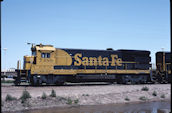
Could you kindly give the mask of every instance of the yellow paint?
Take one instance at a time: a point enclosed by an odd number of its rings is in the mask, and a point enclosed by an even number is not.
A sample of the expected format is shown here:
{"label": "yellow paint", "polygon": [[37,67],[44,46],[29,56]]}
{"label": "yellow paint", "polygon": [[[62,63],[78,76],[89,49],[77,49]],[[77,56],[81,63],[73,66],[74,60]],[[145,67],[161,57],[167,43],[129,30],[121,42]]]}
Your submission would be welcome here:
{"label": "yellow paint", "polygon": [[97,58],[95,57],[89,57],[90,62],[89,65],[92,66],[97,66]]}
{"label": "yellow paint", "polygon": [[61,69],[51,70],[51,71],[50,73],[50,68],[48,72],[48,68],[43,68],[45,69],[44,71],[42,70],[36,69],[38,70],[32,71],[30,72],[33,74],[43,74],[47,75],[45,74],[49,75],[47,74],[63,75],[69,75],[84,74],[106,74],[104,73],[109,74],[127,74],[125,73],[132,74],[140,74],[138,73],[150,74],[150,71],[148,70],[109,70],[93,69],[80,69],[76,70],[70,69]]}
{"label": "yellow paint", "polygon": [[84,66],[88,66],[89,65],[88,58],[89,57],[83,57],[82,60],[83,58],[82,65]]}
{"label": "yellow paint", "polygon": [[109,59],[106,57],[104,57],[103,60],[103,66],[109,66]]}
{"label": "yellow paint", "polygon": [[100,55],[98,58],[98,65],[100,66],[104,65],[102,63],[102,57]]}
{"label": "yellow paint", "polygon": [[74,66],[75,65],[76,66],[80,66],[82,62],[80,58],[78,57],[82,57],[82,54],[75,54],[74,58],[75,58]]}
{"label": "yellow paint", "polygon": [[41,46],[37,46],[35,47],[38,52],[38,50],[43,51],[55,51],[56,50],[53,46],[49,45],[45,45]]}
{"label": "yellow paint", "polygon": [[88,66],[98,66],[96,65],[103,66],[101,65],[105,66],[109,66],[109,63],[111,63],[111,66],[122,66],[122,59],[117,57],[119,56],[117,55],[113,55],[112,53],[111,58],[112,61],[109,61],[108,57],[103,57],[102,59],[102,56],[98,56],[98,58],[94,57],[83,57],[81,53],[76,53],[74,56],[74,61],[75,59],[74,64],[76,66],[81,66],[79,65]]}
{"label": "yellow paint", "polygon": [[30,70],[31,66],[32,62],[33,64],[34,56],[24,56],[24,62],[23,69],[26,70]]}
{"label": "yellow paint", "polygon": [[70,66],[72,63],[72,58],[68,53],[63,50],[59,49],[56,49],[55,56],[55,61],[56,59],[55,64],[56,65],[64,65],[62,66],[66,65],[64,66]]}
{"label": "yellow paint", "polygon": [[122,59],[117,57],[119,56],[117,55],[111,55],[112,59],[111,67],[112,66],[122,66]]}

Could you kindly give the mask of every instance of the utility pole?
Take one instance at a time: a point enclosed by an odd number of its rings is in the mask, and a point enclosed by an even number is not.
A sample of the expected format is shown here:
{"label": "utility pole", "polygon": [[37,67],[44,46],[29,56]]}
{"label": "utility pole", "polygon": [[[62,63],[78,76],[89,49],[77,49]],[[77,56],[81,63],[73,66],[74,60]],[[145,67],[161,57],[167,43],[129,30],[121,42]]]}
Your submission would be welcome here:
{"label": "utility pole", "polygon": [[[172,14],[172,13],[171,9],[172,11],[171,5],[172,7],[171,3],[172,5],[172,0],[170,0],[170,32],[171,30],[170,35],[171,37],[172,35],[171,36],[172,32],[171,34],[172,30],[172,26],[171,28],[172,21],[171,23],[172,16],[171,18]],[[172,52],[172,47],[171,42],[170,40],[171,50]],[[172,60],[172,57],[171,58]],[[171,67],[171,69],[172,69],[172,68]]]}
{"label": "utility pole", "polygon": [[[1,61],[1,2],[4,0],[0,0],[0,63]],[[0,68],[1,70],[1,66],[0,64]],[[1,86],[0,89],[1,91]],[[1,99],[2,101],[2,96]]]}
{"label": "utility pole", "polygon": [[[7,60],[6,54],[7,48],[2,49],[4,50],[4,58],[5,56],[4,65],[5,69],[4,72],[6,72],[7,71],[6,66],[6,58]],[[6,73],[3,74],[6,75]]]}
{"label": "utility pole", "polygon": [[[0,0],[0,54],[1,52],[1,2],[4,0]],[[0,55],[0,63],[1,61],[1,53]],[[1,70],[1,66],[0,64],[0,68]]]}

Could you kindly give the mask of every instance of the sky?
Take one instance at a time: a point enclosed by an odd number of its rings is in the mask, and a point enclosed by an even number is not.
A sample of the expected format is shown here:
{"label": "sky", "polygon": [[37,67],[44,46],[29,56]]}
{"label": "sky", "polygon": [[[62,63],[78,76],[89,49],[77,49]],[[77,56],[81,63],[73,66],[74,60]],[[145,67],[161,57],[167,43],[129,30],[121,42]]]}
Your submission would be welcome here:
{"label": "sky", "polygon": [[[158,51],[162,51],[162,47],[166,51],[170,51],[170,0],[4,0],[1,4],[1,48],[2,46],[1,55],[1,69],[17,68],[17,60],[21,60],[23,63],[23,55],[31,55],[30,45],[25,44],[28,42],[38,44],[47,44],[52,45],[57,48],[66,48],[97,49],[104,50],[107,48],[113,48],[114,50],[121,49],[148,50],[151,52],[152,59],[151,63],[155,64],[155,53]],[[5,52],[4,48],[8,48]]]}

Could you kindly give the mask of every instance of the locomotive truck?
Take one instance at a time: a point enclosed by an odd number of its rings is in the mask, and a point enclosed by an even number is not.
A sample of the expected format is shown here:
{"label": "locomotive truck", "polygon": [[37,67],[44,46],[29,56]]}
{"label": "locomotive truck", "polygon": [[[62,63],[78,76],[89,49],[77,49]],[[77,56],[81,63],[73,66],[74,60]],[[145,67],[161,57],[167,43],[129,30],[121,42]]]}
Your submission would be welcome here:
{"label": "locomotive truck", "polygon": [[[43,44],[35,45],[32,44],[31,50],[33,55],[24,57],[23,69],[21,69],[21,63],[22,62],[18,61],[17,70],[16,68],[17,76],[15,79],[15,85],[20,85],[21,82],[27,82],[31,85],[54,84],[60,85],[66,82],[74,83],[83,82],[111,82],[111,83],[115,82],[121,84],[132,83],[130,84],[143,83],[149,83],[153,81],[153,79],[159,81],[169,81],[169,75],[171,75],[171,71],[167,69],[169,69],[171,65],[169,61],[167,66],[165,63],[164,60],[157,60],[158,64],[157,65],[156,75],[153,75],[151,69],[151,63],[150,51],[136,50],[123,50],[125,49],[115,50],[109,48],[106,50],[100,50],[78,49],[56,48],[51,45],[41,45]],[[162,59],[166,56],[166,54],[162,56]],[[159,53],[156,54],[159,55]]]}

